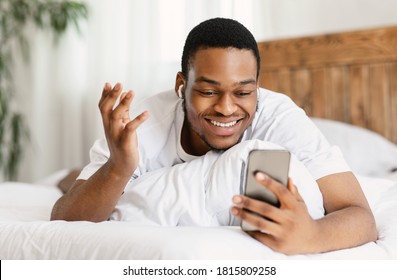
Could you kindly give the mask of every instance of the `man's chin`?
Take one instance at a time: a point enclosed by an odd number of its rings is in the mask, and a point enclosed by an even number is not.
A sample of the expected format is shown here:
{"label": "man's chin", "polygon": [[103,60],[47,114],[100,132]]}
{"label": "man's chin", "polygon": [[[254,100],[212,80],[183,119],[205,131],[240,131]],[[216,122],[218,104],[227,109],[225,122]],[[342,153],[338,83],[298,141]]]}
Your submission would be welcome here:
{"label": "man's chin", "polygon": [[234,141],[228,142],[223,141],[222,143],[212,142],[207,142],[206,140],[207,145],[212,149],[210,150],[223,151],[228,150],[230,148],[234,146],[240,142],[241,140],[240,138],[238,141]]}

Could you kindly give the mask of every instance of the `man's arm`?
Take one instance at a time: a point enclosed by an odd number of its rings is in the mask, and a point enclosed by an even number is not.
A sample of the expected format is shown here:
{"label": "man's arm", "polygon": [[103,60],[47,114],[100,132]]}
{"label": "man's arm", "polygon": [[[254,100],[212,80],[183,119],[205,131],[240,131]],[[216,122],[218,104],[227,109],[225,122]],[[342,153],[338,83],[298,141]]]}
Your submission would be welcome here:
{"label": "man's arm", "polygon": [[87,180],[77,180],[73,185],[68,192],[63,195],[56,203],[53,208],[51,215],[51,220],[57,220],[76,221],[85,220],[95,222],[100,222],[108,219],[119,199],[130,177],[122,176],[113,171],[110,164],[106,163],[92,176]]}
{"label": "man's arm", "polygon": [[[323,240],[323,244],[321,244],[327,251],[353,247],[377,240],[377,233],[375,220],[366,198],[355,176],[350,172],[345,172],[324,177],[317,180],[318,184],[323,195],[324,205],[326,216],[322,219],[318,220],[319,227],[321,231],[319,235],[325,235],[327,238]],[[325,234],[328,232],[332,232],[332,234]]]}
{"label": "man's arm", "polygon": [[[77,180],[69,191],[57,201],[53,208],[51,216],[51,220],[87,220],[97,222],[107,220],[112,212],[125,187],[138,165],[138,148],[136,130],[148,117],[148,113],[144,112],[131,121],[129,117],[129,108],[133,98],[133,92],[130,91],[122,93],[122,86],[118,83],[112,88],[110,84],[106,83],[100,100],[98,105],[100,109],[106,138],[110,153],[108,161],[93,175],[87,180]],[[120,96],[120,103],[114,108],[116,101]]]}
{"label": "man's arm", "polygon": [[[306,205],[290,179],[287,189],[276,181],[266,176],[262,173],[257,173],[257,180],[264,186],[276,194],[281,204],[280,209],[263,202],[240,195],[233,198],[236,207],[232,207],[232,214],[252,224],[261,230],[248,233],[253,237],[276,251],[288,254],[317,253],[353,247],[376,240],[377,236],[375,221],[367,201],[355,176],[350,171],[327,176],[317,180],[324,199],[325,217],[314,221],[308,213]],[[269,219],[260,218],[246,210],[254,212]]]}
{"label": "man's arm", "polygon": [[81,169],[74,169],[70,171],[69,171],[67,175],[62,178],[58,183],[57,186],[62,192],[64,194],[69,191],[70,188],[72,187],[81,171]]}

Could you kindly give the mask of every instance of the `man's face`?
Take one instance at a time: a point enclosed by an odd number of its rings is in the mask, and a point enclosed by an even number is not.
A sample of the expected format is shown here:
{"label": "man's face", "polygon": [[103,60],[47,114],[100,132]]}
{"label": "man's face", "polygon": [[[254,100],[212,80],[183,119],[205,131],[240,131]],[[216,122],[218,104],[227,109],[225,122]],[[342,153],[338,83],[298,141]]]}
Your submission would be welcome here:
{"label": "man's face", "polygon": [[232,48],[209,48],[197,51],[190,64],[186,87],[184,91],[185,99],[184,103],[186,116],[182,134],[182,145],[187,152],[194,155],[202,155],[211,149],[223,150],[229,148],[238,143],[247,127],[251,124],[256,110],[257,98],[257,64],[254,54],[249,50],[243,50]]}

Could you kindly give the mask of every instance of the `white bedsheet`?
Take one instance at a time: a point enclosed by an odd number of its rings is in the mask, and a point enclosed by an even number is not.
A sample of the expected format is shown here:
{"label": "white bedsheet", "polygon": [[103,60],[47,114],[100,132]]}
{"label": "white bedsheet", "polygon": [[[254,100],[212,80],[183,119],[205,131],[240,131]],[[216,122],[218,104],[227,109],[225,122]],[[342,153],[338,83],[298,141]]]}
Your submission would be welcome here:
{"label": "white bedsheet", "polygon": [[[243,232],[238,226],[228,227],[174,227],[152,226],[138,226],[128,222],[109,221],[100,223],[84,222],[45,221],[49,218],[41,212],[46,208],[50,209],[57,198],[51,194],[45,196],[49,199],[40,208],[35,219],[33,209],[30,216],[23,221],[12,221],[4,219],[4,208],[2,207],[0,223],[0,259],[397,259],[397,192],[397,186],[390,181],[384,180],[369,179],[364,177],[360,179],[367,194],[376,219],[380,240],[354,248],[320,254],[287,256],[282,254],[273,252]],[[20,193],[21,190],[38,189],[43,193],[46,188],[49,193],[53,193],[53,189],[46,187],[3,182],[0,186],[0,193],[4,194],[3,190],[13,188],[13,193]],[[15,208],[13,214],[20,216],[22,212]],[[29,198],[37,203],[43,200],[31,197]]]}
{"label": "white bedsheet", "polygon": [[380,240],[354,248],[320,254],[288,256],[274,252],[250,237],[237,226],[225,227],[203,227],[193,226],[181,227],[138,225],[128,222],[109,221],[100,223],[80,222],[48,221],[52,206],[61,194],[55,187],[20,183],[0,183],[0,259],[6,260],[11,259],[397,259],[397,185],[390,180],[358,176],[374,213]]}

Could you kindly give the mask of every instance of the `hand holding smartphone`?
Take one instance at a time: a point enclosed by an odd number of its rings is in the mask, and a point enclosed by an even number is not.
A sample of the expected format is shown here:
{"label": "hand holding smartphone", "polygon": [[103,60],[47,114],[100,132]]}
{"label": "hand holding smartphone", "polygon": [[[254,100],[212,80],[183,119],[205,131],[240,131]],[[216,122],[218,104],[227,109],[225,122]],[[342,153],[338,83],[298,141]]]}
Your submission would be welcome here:
{"label": "hand holding smartphone", "polygon": [[[245,190],[244,194],[249,197],[255,199],[268,203],[277,207],[280,205],[276,195],[258,182],[255,178],[256,172],[260,171],[271,177],[286,187],[287,188],[290,159],[290,153],[286,150],[254,150],[250,152],[248,161],[247,170],[245,181]],[[241,226],[243,230],[248,231],[258,230],[253,226],[243,221],[242,220]]]}

